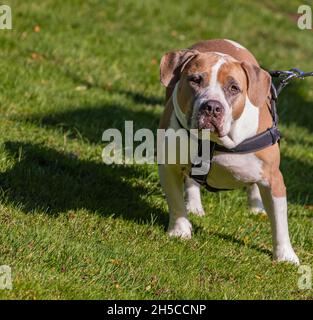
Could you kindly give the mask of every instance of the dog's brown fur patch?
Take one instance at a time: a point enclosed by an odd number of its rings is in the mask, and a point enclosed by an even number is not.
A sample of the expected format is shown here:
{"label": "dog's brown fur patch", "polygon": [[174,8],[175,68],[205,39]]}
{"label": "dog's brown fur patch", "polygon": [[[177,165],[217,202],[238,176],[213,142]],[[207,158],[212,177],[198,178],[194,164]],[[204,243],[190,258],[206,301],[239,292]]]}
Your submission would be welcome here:
{"label": "dog's brown fur patch", "polygon": [[240,63],[227,63],[222,65],[219,71],[218,76],[218,81],[221,85],[222,88],[226,86],[228,81],[232,78],[236,80],[241,86],[241,93],[236,96],[237,97],[231,98],[227,98],[228,102],[232,107],[232,115],[234,120],[237,120],[241,115],[244,109],[247,90],[247,83],[246,79],[245,74],[242,69]]}

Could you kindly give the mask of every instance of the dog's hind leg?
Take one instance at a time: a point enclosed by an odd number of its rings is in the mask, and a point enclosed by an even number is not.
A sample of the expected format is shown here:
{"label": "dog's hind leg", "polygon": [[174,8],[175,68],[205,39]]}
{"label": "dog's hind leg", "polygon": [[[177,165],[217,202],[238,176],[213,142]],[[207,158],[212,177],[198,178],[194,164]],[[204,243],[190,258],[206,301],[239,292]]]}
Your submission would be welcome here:
{"label": "dog's hind leg", "polygon": [[192,179],[186,175],[185,180],[185,193],[186,211],[195,215],[202,216],[205,214],[205,213],[202,206],[201,199],[200,189],[200,185]]}
{"label": "dog's hind leg", "polygon": [[248,201],[249,207],[251,212],[255,214],[266,213],[264,207],[261,196],[259,188],[257,184],[255,183],[250,185],[249,185],[247,189],[248,195]]}

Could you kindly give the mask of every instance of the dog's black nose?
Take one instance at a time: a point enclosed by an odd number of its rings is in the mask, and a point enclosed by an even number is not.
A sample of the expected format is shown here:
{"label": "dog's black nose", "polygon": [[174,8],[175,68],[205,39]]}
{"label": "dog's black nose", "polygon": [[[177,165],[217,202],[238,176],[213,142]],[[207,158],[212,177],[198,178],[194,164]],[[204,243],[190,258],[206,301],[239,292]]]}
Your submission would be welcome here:
{"label": "dog's black nose", "polygon": [[200,108],[202,112],[204,112],[209,115],[212,116],[216,116],[220,115],[223,111],[224,110],[222,105],[219,101],[215,100],[209,100],[201,104]]}

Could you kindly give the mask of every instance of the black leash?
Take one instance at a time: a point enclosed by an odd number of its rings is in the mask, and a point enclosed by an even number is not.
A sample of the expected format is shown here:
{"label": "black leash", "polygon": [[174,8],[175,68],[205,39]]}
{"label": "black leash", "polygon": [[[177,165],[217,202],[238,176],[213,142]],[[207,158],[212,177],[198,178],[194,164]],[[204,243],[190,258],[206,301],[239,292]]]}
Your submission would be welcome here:
{"label": "black leash", "polygon": [[267,70],[267,71],[272,77],[279,78],[279,83],[276,89],[277,95],[276,94],[276,99],[278,98],[277,97],[285,86],[290,83],[290,81],[297,78],[298,79],[303,79],[306,77],[313,76],[313,71],[311,72],[305,72],[297,68],[294,68],[286,71],[274,70]]}
{"label": "black leash", "polygon": [[[290,83],[294,79],[303,79],[306,77],[313,76],[313,72],[305,72],[296,68],[285,71],[277,70],[272,71],[266,70],[271,76],[279,79],[277,87],[272,83],[271,88],[271,102],[270,100],[271,107],[269,110],[272,116],[272,120],[273,122],[272,127],[263,132],[245,140],[239,144],[234,148],[229,149],[210,140],[210,161],[207,163],[192,163],[192,168],[194,173],[190,172],[190,177],[211,192],[223,191],[229,189],[217,189],[207,184],[207,176],[208,176],[214,151],[220,151],[218,152],[243,154],[255,152],[278,143],[280,141],[281,135],[278,126],[278,116],[276,107],[276,103],[279,95],[284,87]],[[198,157],[201,157],[202,153],[202,142],[198,140]],[[204,170],[200,168],[205,168],[205,172]],[[178,119],[177,118],[179,124],[181,125]]]}

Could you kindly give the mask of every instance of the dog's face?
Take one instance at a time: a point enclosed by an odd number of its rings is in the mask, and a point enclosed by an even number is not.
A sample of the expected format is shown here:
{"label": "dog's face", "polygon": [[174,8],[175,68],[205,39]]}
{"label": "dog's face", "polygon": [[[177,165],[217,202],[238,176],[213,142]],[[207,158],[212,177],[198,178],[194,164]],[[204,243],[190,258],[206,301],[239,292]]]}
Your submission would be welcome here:
{"label": "dog's face", "polygon": [[198,129],[207,129],[221,137],[227,135],[230,129],[233,119],[239,118],[245,106],[247,91],[247,83],[245,73],[242,68],[240,63],[236,61],[229,56],[210,53],[208,54],[201,54],[194,58],[186,67],[181,75],[178,91],[178,102],[187,117],[187,120],[191,128]]}
{"label": "dog's face", "polygon": [[257,66],[238,61],[228,55],[210,52],[206,53],[202,53],[190,50],[183,50],[176,53],[177,57],[171,53],[164,56],[161,63],[161,81],[166,85],[174,85],[179,79],[179,84],[177,90],[177,98],[179,106],[185,115],[189,126],[193,129],[209,129],[212,133],[218,137],[226,136],[231,130],[232,126],[235,122],[242,114],[247,104],[251,103],[255,106],[261,106],[266,100],[270,85],[270,79],[268,74]]}

